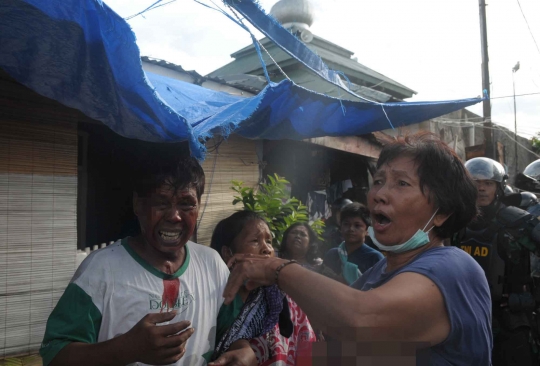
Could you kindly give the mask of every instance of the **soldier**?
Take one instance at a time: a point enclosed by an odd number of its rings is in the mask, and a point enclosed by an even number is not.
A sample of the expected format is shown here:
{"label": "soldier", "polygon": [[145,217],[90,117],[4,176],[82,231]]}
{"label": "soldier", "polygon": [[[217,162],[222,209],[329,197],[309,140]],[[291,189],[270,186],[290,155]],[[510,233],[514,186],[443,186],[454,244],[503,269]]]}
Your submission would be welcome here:
{"label": "soldier", "polygon": [[521,190],[532,192],[536,194],[537,196],[540,195],[540,158],[527,166],[523,172],[518,174],[515,181],[515,186]]}
{"label": "soldier", "polygon": [[515,183],[516,193],[507,194],[503,202],[508,206],[516,206],[531,213],[533,216],[540,217],[540,203],[538,198],[540,197],[540,158],[527,166],[524,171],[516,176]]}
{"label": "soldier", "polygon": [[463,230],[453,236],[452,245],[457,246],[469,253],[484,269],[490,287],[492,302],[494,343],[493,356],[493,365],[538,365],[538,327],[535,313],[540,293],[540,288],[535,288],[531,275],[530,260],[530,252],[536,252],[540,247],[540,221],[534,216],[518,207],[506,206],[503,202],[505,185],[508,178],[502,165],[495,161],[487,158],[475,158],[466,162],[465,166],[477,184],[478,190],[477,204],[482,214]]}
{"label": "soldier", "polygon": [[520,208],[530,213],[534,216],[539,217],[540,215],[540,203],[536,195],[530,192],[522,191],[523,192],[507,194],[504,198],[503,203],[507,206],[515,206]]}

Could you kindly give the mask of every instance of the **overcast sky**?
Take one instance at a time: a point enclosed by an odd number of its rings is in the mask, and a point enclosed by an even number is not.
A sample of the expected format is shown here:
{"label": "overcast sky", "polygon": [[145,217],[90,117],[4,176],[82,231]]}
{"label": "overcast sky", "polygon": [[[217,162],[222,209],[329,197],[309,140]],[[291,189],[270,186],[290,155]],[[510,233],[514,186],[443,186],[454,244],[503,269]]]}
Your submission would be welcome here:
{"label": "overcast sky", "polygon": [[[409,101],[458,99],[478,96],[482,93],[480,36],[478,4],[477,0],[311,0],[316,10],[316,19],[311,29],[313,33],[353,51],[359,62],[419,92]],[[180,65],[187,70],[194,70],[204,75],[231,61],[230,54],[249,44],[249,34],[221,14],[190,0],[176,0],[170,4],[151,11],[128,21],[135,33],[141,54],[166,60]],[[491,97],[512,96],[512,69],[518,60],[522,68],[515,74],[516,94],[540,93],[540,54],[520,10],[517,0],[486,0],[490,59]],[[517,97],[518,134],[529,137],[540,131],[540,94]],[[492,120],[514,130],[513,98],[493,99]],[[123,17],[128,17],[150,6],[156,0],[105,0],[106,4]],[[540,0],[519,0],[536,42],[540,45]],[[269,12],[276,0],[260,0],[260,4]],[[477,114],[482,115],[482,108],[480,103],[470,109]],[[211,0],[199,0],[213,6]],[[221,0],[213,0],[221,6]]]}

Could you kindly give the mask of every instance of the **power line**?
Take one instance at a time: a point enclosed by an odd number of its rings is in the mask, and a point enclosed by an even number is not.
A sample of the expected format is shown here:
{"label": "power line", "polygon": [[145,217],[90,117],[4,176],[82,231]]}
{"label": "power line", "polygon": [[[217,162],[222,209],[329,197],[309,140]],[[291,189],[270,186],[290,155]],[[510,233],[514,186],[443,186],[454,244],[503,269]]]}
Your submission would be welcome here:
{"label": "power line", "polygon": [[[534,92],[534,93],[516,94],[515,97],[519,97],[535,95],[540,95],[540,92]],[[507,96],[489,97],[487,98],[491,100],[497,99],[512,98],[515,96],[513,95],[507,95]],[[472,117],[468,119],[476,118],[478,119],[482,119],[485,117]]]}
{"label": "power line", "polygon": [[538,52],[540,55],[540,49],[532,32],[528,22],[523,11],[519,0],[517,0],[517,2],[523,17],[525,21],[528,28],[530,34],[536,46]]}
{"label": "power line", "polygon": [[[280,66],[259,40],[256,40],[259,45],[266,53],[268,57],[272,60],[275,65],[285,77],[287,80],[292,81],[288,76],[282,69]],[[227,5],[230,11],[234,14],[238,21],[238,22],[242,22],[242,19],[231,6]]]}
{"label": "power line", "polygon": [[[469,122],[461,120],[443,119],[432,119],[433,122],[448,125],[454,125],[450,127],[475,127],[482,128],[495,129],[497,128],[484,126],[482,123],[474,122]],[[529,129],[521,129],[517,132],[524,133],[534,135],[535,130]],[[501,124],[496,122],[492,122],[503,128],[508,128]]]}
{"label": "power line", "polygon": [[[540,93],[540,92],[536,92],[534,93],[530,93],[515,95],[517,97],[533,95],[539,95]],[[511,98],[515,97],[512,95],[510,95],[508,96],[492,97],[488,99],[494,100],[493,99]]]}
{"label": "power line", "polygon": [[[483,124],[482,117],[473,117],[461,119],[454,119],[446,117],[439,117],[435,118],[430,119],[435,122],[445,122],[456,123],[467,124],[471,125],[472,124],[476,126]],[[523,131],[527,131],[532,130],[535,128],[533,127],[525,126],[521,126],[522,130]],[[499,121],[498,122],[494,122],[492,123],[497,123],[500,125],[505,125]],[[477,121],[475,121],[475,120],[477,119],[481,119]]]}
{"label": "power line", "polygon": [[158,5],[162,0],[157,0],[157,1],[153,3],[153,4],[141,11],[128,17],[124,18],[125,21],[130,20],[140,15],[144,14],[144,13],[158,8],[169,4],[176,1],[177,0],[171,0],[165,3]]}
{"label": "power line", "polygon": [[[459,127],[467,126],[471,127],[474,126],[484,128],[486,127],[480,122],[476,122],[457,119],[434,118],[430,120],[437,123],[450,124],[457,124],[461,126]],[[527,128],[526,128],[518,130],[521,132],[526,132],[535,131],[535,130]],[[506,128],[503,123],[499,122],[491,121],[504,128]]]}
{"label": "power line", "polygon": [[157,1],[153,3],[153,4],[141,11],[137,13],[132,15],[125,18],[124,18],[126,21],[131,19],[137,16],[142,14],[147,11],[151,10],[152,6],[153,7],[162,1],[163,0],[157,0]]}
{"label": "power line", "polygon": [[[493,124],[494,127],[486,127],[488,126],[474,124],[474,127],[482,128],[486,129],[495,130],[499,130],[505,134],[509,139],[516,143],[521,147],[527,151],[531,153],[540,159],[540,155],[539,155],[522,144],[516,139],[505,131],[504,127],[498,125],[494,123]],[[451,127],[452,127],[460,128],[464,126],[458,125],[451,126],[451,122],[445,123],[446,122],[436,121],[434,122],[438,122],[449,125]]]}
{"label": "power line", "polygon": [[[540,158],[540,155],[539,155],[522,144],[509,134],[501,127],[496,125],[497,124],[493,124],[493,125],[498,127],[489,127],[481,125],[475,126],[476,127],[488,129],[493,130],[499,130],[504,133],[507,137],[518,145],[525,150],[537,157]],[[461,126],[452,126],[455,127],[463,127]]]}
{"label": "power line", "polygon": [[176,1],[177,0],[170,0],[169,2],[161,4],[156,6],[149,10],[153,10],[158,8],[169,4]]}
{"label": "power line", "polygon": [[[503,133],[517,144],[527,151],[531,153],[537,157],[540,158],[540,155],[529,149],[523,145],[516,139],[506,132],[503,128],[499,127],[498,128],[499,130],[503,132]],[[494,124],[494,126],[498,126],[496,125]]]}

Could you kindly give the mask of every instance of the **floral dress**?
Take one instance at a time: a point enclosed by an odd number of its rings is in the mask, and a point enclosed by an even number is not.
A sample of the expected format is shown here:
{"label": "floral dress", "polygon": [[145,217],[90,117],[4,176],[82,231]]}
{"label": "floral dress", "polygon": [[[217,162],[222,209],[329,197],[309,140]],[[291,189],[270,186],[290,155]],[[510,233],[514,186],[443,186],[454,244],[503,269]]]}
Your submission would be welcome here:
{"label": "floral dress", "polygon": [[273,329],[262,336],[250,340],[250,344],[257,358],[259,365],[263,366],[274,365],[278,366],[285,365],[297,365],[298,350],[306,348],[304,343],[316,341],[315,333],[306,315],[294,301],[290,297],[286,295],[287,301],[288,302],[293,329],[292,335],[288,338],[284,337],[280,333],[279,325],[277,324]]}

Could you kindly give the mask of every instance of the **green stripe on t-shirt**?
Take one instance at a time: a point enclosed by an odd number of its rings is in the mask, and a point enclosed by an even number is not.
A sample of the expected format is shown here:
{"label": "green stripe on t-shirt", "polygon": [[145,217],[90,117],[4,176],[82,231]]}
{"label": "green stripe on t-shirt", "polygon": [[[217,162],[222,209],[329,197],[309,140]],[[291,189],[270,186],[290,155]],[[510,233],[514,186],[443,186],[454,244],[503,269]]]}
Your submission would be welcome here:
{"label": "green stripe on t-shirt", "polygon": [[170,275],[160,271],[151,265],[147,262],[138,254],[131,247],[128,242],[128,237],[122,239],[121,243],[130,256],[146,270],[156,276],[162,279],[166,279],[177,278],[181,276],[187,269],[190,261],[190,255],[187,243],[185,244],[186,256],[185,260],[183,264],[174,274]]}
{"label": "green stripe on t-shirt", "polygon": [[88,294],[76,284],[72,283],[67,286],[64,293],[48,319],[44,337],[40,350],[40,354],[43,359],[43,365],[47,366],[66,345],[73,342],[79,342],[92,344],[97,342],[102,319],[102,315]]}

